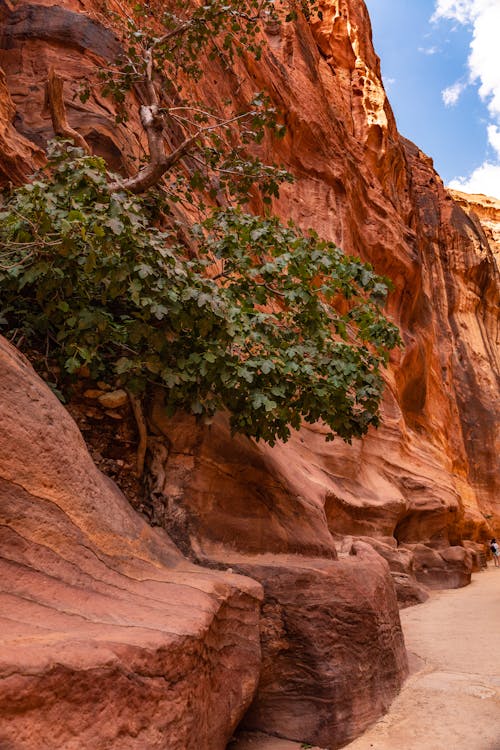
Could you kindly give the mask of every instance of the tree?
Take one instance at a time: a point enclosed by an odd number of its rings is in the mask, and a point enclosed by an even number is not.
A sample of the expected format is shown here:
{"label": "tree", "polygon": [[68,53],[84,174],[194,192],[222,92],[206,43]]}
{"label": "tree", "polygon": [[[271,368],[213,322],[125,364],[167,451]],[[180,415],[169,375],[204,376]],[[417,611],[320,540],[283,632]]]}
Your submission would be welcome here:
{"label": "tree", "polygon": [[[204,209],[206,198],[225,193],[233,201],[245,200],[256,181],[266,202],[278,192],[278,184],[289,177],[284,171],[264,165],[248,152],[248,143],[261,142],[266,130],[282,137],[286,129],[278,121],[276,110],[263,92],[241,93],[235,100],[228,98],[223,113],[195,96],[203,79],[207,59],[218,66],[222,78],[228,69],[233,69],[238,58],[252,56],[259,60],[265,43],[260,26],[271,21],[288,22],[297,17],[296,4],[306,15],[316,11],[315,0],[306,0],[302,5],[291,0],[288,11],[281,20],[273,0],[209,0],[201,5],[174,0],[165,9],[164,4],[145,3],[132,8],[121,3],[122,14],[115,17],[114,29],[121,42],[121,54],[99,72],[103,94],[112,98],[117,108],[117,121],[127,121],[129,114],[127,96],[132,91],[140,101],[140,119],[147,137],[149,158],[137,174],[127,179],[119,179],[109,187],[139,194],[157,185],[162,176],[168,176],[162,187],[170,199],[176,202],[183,198],[191,203],[200,198],[202,190],[208,190],[200,204]],[[61,111],[61,89],[49,85],[49,100],[60,102],[51,108],[56,114]],[[62,136],[68,134],[63,114],[55,129]],[[81,99],[85,102],[92,91],[88,85],[82,90]]]}
{"label": "tree", "polygon": [[[163,388],[168,412],[184,409],[204,418],[223,408],[230,412],[232,430],[273,444],[276,439],[288,440],[290,429],[322,419],[330,428],[327,440],[339,435],[346,440],[364,434],[370,425],[378,425],[383,384],[381,368],[400,339],[396,328],[381,312],[389,285],[370,268],[312,232],[304,233],[270,215],[253,215],[242,209],[257,186],[263,199],[269,199],[288,175],[253,158],[247,142],[261,139],[266,128],[280,134],[279,118],[263,94],[254,96],[252,106],[238,113],[215,114],[186,97],[180,105],[180,81],[201,77],[197,51],[201,46],[231,58],[239,52],[260,55],[258,24],[263,13],[274,13],[271,1],[212,1],[187,15],[164,14],[162,35],[152,37],[152,20],[144,17],[142,29],[129,17],[129,44],[123,57],[103,73],[106,91],[123,103],[126,92],[142,82],[148,103],[142,105],[141,119],[148,137],[151,159],[129,179],[111,174],[102,160],[67,142],[53,144],[48,150],[48,164],[30,183],[7,194],[0,215],[0,326],[22,332],[32,352],[57,358],[67,379],[85,365],[93,378],[118,382],[129,390],[141,426],[141,408],[154,388]],[[196,203],[199,217],[181,242],[169,212],[176,201]],[[75,138],[67,121],[57,75],[48,82],[55,131]],[[168,120],[177,125],[178,144],[165,145]],[[146,439],[143,428],[138,465],[142,469]],[[148,191],[154,186],[161,189],[152,202]],[[215,196],[224,195],[223,207],[215,205]]]}

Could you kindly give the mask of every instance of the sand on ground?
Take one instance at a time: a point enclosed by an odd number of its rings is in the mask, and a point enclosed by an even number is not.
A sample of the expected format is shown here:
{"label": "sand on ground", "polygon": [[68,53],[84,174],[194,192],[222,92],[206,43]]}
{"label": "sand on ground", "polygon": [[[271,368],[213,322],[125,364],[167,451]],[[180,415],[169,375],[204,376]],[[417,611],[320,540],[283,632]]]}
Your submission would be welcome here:
{"label": "sand on ground", "polygon": [[412,673],[387,714],[360,738],[346,746],[343,750],[500,750],[500,570],[491,564],[484,572],[474,574],[471,585],[461,589],[435,592],[426,603],[401,611],[401,618]]}
{"label": "sand on ground", "polygon": [[[426,603],[401,611],[401,618],[412,673],[387,714],[362,736],[347,746],[343,750],[500,750],[500,568],[490,568],[473,576],[471,585],[461,589],[434,592]],[[231,750],[298,750],[302,744],[257,734],[245,734],[235,745],[231,744]]]}

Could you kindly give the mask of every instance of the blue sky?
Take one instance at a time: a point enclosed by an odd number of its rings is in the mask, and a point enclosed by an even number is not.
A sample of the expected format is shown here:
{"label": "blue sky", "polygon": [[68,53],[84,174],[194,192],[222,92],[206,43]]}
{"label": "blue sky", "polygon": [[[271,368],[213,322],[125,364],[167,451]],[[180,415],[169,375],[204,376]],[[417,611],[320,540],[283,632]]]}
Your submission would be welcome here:
{"label": "blue sky", "polygon": [[500,0],[365,0],[372,22],[375,49],[380,57],[384,84],[401,133],[412,140],[433,159],[436,169],[447,185],[469,192],[485,193],[500,199]]}

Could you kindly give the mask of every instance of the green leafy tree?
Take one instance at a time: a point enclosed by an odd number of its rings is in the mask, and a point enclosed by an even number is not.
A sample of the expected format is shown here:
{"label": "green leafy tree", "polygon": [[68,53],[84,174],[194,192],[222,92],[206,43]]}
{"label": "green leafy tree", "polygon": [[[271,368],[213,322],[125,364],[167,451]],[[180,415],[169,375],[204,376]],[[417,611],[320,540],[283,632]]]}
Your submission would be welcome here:
{"label": "green leafy tree", "polygon": [[[264,164],[252,155],[251,142],[261,140],[266,132],[283,135],[279,117],[264,94],[256,94],[239,110],[217,113],[190,96],[203,74],[199,61],[203,52],[230,65],[237,55],[262,54],[261,21],[276,18],[271,0],[209,0],[189,11],[183,2],[159,18],[149,6],[129,15],[120,57],[101,72],[103,91],[119,103],[118,116],[124,118],[130,94],[142,96],[141,119],[149,144],[149,160],[129,179],[110,173],[102,159],[91,155],[83,139],[68,124],[62,98],[62,82],[52,73],[48,89],[55,132],[83,145],[85,151],[65,141],[49,147],[47,166],[28,184],[6,194],[0,214],[0,324],[5,332],[21,332],[32,353],[58,360],[66,383],[85,365],[93,378],[119,383],[128,389],[141,426],[141,408],[153,390],[162,387],[168,412],[184,409],[205,418],[222,409],[229,410],[232,430],[272,443],[287,439],[303,420],[312,423],[322,419],[330,429],[327,440],[339,435],[346,440],[363,435],[370,425],[378,425],[383,384],[381,369],[399,338],[397,329],[381,312],[389,286],[372,269],[311,232],[305,234],[269,215],[257,216],[243,210],[250,195],[269,202],[287,176],[286,171]],[[171,210],[178,202],[196,205],[199,221],[184,228],[182,243]],[[138,464],[141,470],[146,446],[143,438]],[[301,10],[298,5],[287,14],[290,21]]]}
{"label": "green leafy tree", "polygon": [[[272,443],[277,438],[286,439],[303,418],[311,423],[323,418],[333,432],[346,439],[363,434],[370,424],[378,424],[377,412],[383,384],[379,369],[398,340],[397,328],[383,317],[380,307],[388,290],[385,282],[368,267],[312,233],[305,235],[273,218],[262,218],[234,209],[215,210],[202,224],[192,226],[192,237],[198,252],[191,260],[172,232],[160,230],[152,223],[145,201],[125,192],[109,192],[107,168],[101,158],[85,156],[78,148],[56,146],[50,157],[51,170],[11,193],[0,214],[2,324],[9,330],[23,330],[30,344],[44,356],[50,350],[69,376],[86,364],[94,379],[119,379],[135,392],[145,394],[151,384],[164,386],[168,410],[185,409],[201,415],[228,408],[234,429]],[[348,301],[346,312],[340,313],[335,303],[340,298]],[[214,259],[222,259],[222,270],[214,272]]]}

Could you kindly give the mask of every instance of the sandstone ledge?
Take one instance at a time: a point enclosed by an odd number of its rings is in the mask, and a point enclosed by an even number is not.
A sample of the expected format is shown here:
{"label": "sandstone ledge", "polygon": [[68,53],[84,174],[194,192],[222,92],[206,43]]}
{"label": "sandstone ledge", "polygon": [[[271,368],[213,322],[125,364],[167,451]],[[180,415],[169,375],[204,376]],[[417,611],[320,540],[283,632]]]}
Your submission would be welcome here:
{"label": "sandstone ledge", "polygon": [[265,595],[261,616],[262,668],[256,696],[243,722],[245,729],[293,741],[314,744],[334,750],[357,736],[387,710],[407,675],[407,662],[394,589],[386,562],[367,545],[359,542],[353,546],[353,553],[338,560],[291,555],[268,555],[246,556],[228,552],[220,559],[234,570],[256,579],[263,584]]}
{"label": "sandstone ledge", "polygon": [[183,560],[164,532],[150,529],[128,505],[122,494],[94,467],[75,424],[25,360],[0,339],[0,401],[2,405],[0,481],[1,550],[0,577],[0,746],[24,750],[35,748],[139,750],[167,747],[171,750],[219,750],[224,747],[252,699],[260,668],[259,617],[261,590],[257,583],[240,576],[200,569]]}

